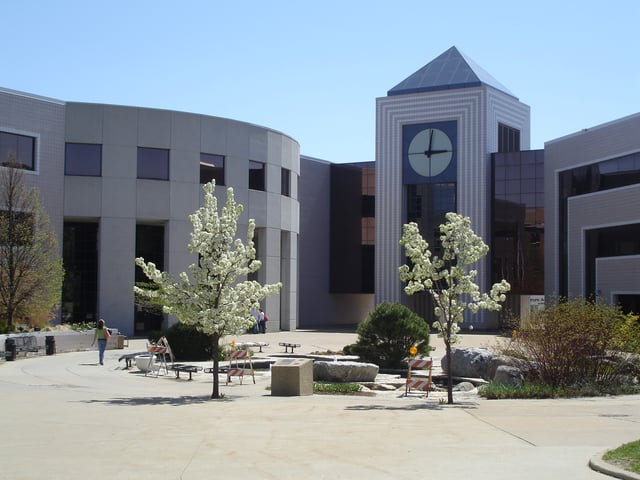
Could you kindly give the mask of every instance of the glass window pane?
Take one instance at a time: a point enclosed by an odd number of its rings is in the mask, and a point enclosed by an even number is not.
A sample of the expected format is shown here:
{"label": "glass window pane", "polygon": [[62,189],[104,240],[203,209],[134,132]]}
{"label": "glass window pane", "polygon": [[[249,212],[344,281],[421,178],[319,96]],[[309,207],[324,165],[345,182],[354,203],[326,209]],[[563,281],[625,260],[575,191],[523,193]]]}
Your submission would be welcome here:
{"label": "glass window pane", "polygon": [[146,179],[169,180],[169,150],[152,148],[138,147],[137,166],[137,178],[142,179]]}
{"label": "glass window pane", "polygon": [[65,175],[78,176],[101,176],[101,145],[97,144],[89,144],[67,143],[65,153]]}
{"label": "glass window pane", "polygon": [[283,168],[281,170],[281,194],[284,196],[290,196],[291,188],[290,184],[291,172],[289,169]]}
{"label": "glass window pane", "polygon": [[265,166],[263,163],[249,160],[249,189],[264,191],[265,189]]}
{"label": "glass window pane", "polygon": [[536,172],[535,164],[523,164],[521,170],[521,174],[522,178],[535,178]]}
{"label": "glass window pane", "polygon": [[519,179],[515,179],[517,180],[508,180],[507,183],[507,190],[506,190],[508,194],[519,194],[520,192],[520,183]]}
{"label": "glass window pane", "polygon": [[200,155],[200,183],[203,184],[208,183],[214,179],[216,186],[221,185],[225,185],[225,157],[221,155],[202,153]]}
{"label": "glass window pane", "polygon": [[35,170],[35,138],[33,137],[5,132],[0,132],[0,165],[5,165],[12,164],[25,169],[31,170]]}
{"label": "glass window pane", "polygon": [[536,191],[536,184],[535,179],[523,179],[521,182],[521,192],[524,193],[532,193]]}

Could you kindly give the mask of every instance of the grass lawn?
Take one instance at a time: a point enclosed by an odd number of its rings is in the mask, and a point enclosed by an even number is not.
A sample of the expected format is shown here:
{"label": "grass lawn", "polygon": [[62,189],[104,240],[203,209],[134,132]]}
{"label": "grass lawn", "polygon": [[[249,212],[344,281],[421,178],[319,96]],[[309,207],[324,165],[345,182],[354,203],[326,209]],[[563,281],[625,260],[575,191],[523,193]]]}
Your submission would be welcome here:
{"label": "grass lawn", "polygon": [[609,451],[604,454],[603,459],[608,462],[626,470],[636,473],[640,473],[640,439],[623,445],[613,450]]}

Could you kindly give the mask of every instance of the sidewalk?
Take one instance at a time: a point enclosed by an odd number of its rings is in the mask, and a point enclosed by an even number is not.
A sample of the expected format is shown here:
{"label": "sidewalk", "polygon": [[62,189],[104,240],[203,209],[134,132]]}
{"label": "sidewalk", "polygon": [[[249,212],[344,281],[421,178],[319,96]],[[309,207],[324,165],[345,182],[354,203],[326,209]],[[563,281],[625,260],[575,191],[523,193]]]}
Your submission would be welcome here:
{"label": "sidewalk", "polygon": [[[134,368],[124,371],[118,356],[141,349],[134,339],[126,350],[107,350],[105,366],[98,366],[96,350],[30,358],[0,363],[0,395],[2,399],[2,419],[0,423],[0,478],[23,479],[57,478],[74,479],[195,479],[232,477],[288,479],[412,479],[418,478],[496,480],[515,479],[607,479],[587,466],[592,456],[640,437],[640,396],[559,400],[513,401],[487,401],[476,396],[456,397],[456,406],[441,405],[435,397],[403,396],[396,391],[367,396],[316,395],[303,397],[271,397],[269,371],[259,371],[255,386],[249,378],[226,386],[221,375],[222,400],[211,400],[212,377],[202,374],[190,381],[172,376],[146,377]],[[355,333],[305,331],[240,336],[236,341],[265,341],[271,345],[264,352],[285,355],[279,340],[302,344],[297,353],[336,351],[355,340]],[[462,346],[487,346],[490,336],[464,335]]]}

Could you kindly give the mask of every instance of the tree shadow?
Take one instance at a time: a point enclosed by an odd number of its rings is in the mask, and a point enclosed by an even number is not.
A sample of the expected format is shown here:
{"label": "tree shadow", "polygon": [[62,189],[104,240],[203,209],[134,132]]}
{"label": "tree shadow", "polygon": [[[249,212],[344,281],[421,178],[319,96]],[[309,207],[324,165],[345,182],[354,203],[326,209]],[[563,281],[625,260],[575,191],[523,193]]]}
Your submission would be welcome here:
{"label": "tree shadow", "polygon": [[457,402],[452,405],[432,402],[426,402],[424,403],[414,403],[402,405],[384,405],[376,404],[347,406],[345,410],[360,411],[417,411],[421,410],[438,411],[454,408],[469,409],[478,409],[478,404],[474,402]]}
{"label": "tree shadow", "polygon": [[234,400],[228,396],[218,399],[212,399],[210,395],[203,395],[201,396],[181,396],[175,397],[163,396],[115,398],[107,399],[94,399],[81,401],[82,403],[93,404],[98,404],[120,406],[142,406],[157,405],[180,406],[184,406],[214,402],[226,402]]}

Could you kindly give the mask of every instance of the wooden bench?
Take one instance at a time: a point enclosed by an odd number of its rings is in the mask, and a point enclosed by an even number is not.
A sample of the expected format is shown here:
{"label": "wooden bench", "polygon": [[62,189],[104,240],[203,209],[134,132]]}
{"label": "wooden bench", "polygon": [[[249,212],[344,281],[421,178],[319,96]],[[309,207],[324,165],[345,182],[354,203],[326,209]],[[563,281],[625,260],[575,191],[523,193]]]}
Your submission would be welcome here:
{"label": "wooden bench", "polygon": [[168,368],[176,373],[176,378],[180,378],[179,376],[181,372],[189,374],[189,380],[192,380],[192,374],[203,370],[203,368],[199,366],[194,365],[178,364],[174,364]]}
{"label": "wooden bench", "polygon": [[285,347],[285,353],[288,353],[288,349],[291,348],[291,353],[294,353],[294,348],[298,348],[302,346],[299,344],[287,342],[280,342],[279,345]]}

